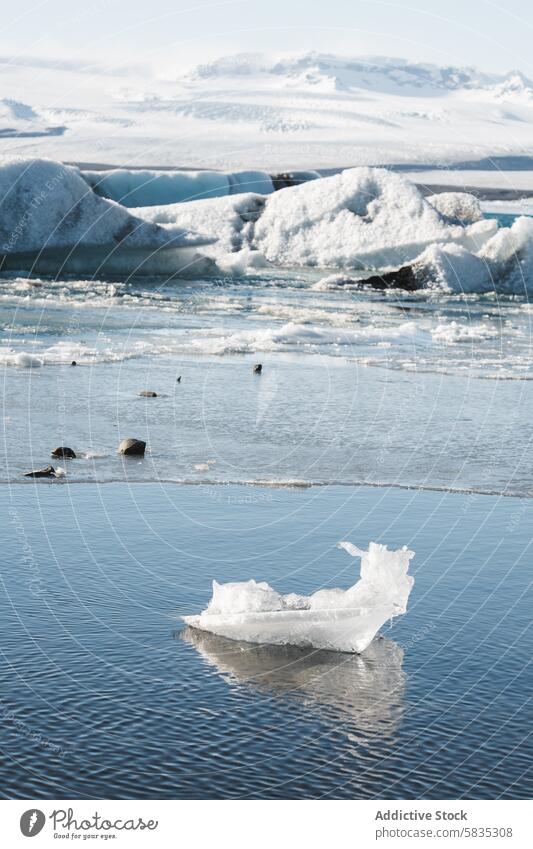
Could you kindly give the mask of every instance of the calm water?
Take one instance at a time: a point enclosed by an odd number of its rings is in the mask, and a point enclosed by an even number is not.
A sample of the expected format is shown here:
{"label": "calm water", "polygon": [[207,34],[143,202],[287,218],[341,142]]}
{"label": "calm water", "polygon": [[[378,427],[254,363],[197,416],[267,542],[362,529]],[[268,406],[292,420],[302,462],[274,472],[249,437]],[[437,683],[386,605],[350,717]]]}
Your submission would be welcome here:
{"label": "calm water", "polygon": [[[220,798],[527,798],[533,790],[532,745],[531,527],[533,500],[356,487],[327,487],[295,490],[221,486],[123,485],[1,486],[0,507],[8,531],[2,554],[1,670],[2,752],[0,786],[3,797]],[[346,537],[361,546],[372,540],[413,547],[415,583],[407,615],[394,623],[364,656],[249,646],[182,630],[177,614],[201,610],[209,597],[211,579],[264,578],[283,591],[309,592],[321,586],[350,586],[355,561],[334,546]]]}

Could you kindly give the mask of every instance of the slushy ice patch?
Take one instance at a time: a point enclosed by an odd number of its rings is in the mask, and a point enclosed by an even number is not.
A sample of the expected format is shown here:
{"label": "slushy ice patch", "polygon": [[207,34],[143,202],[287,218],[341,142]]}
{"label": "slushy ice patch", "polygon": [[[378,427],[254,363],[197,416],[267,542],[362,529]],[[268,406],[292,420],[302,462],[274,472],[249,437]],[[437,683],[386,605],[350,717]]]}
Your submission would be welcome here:
{"label": "slushy ice patch", "polygon": [[252,643],[285,644],[348,652],[362,652],[368,647],[382,625],[392,618],[406,612],[408,598],[415,580],[408,573],[409,563],[415,553],[405,547],[390,552],[385,544],[370,543],[368,551],[364,551],[348,542],[342,542],[338,545],[352,556],[361,558],[360,580],[348,589],[322,589],[307,597],[295,594],[282,595],[265,582],[250,581],[222,584],[213,581],[213,595],[206,609],[199,615],[182,617],[188,625],[226,638],[237,639]]}

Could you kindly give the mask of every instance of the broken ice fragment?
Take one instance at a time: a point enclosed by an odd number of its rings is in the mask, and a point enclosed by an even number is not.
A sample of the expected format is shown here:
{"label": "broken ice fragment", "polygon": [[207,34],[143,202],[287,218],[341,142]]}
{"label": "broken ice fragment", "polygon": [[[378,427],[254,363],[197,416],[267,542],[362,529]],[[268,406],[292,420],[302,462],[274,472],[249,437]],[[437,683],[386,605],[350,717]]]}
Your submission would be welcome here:
{"label": "broken ice fragment", "polygon": [[213,596],[206,609],[199,615],[182,617],[189,626],[232,639],[237,639],[252,643],[286,644],[349,652],[362,652],[369,646],[381,626],[390,619],[406,612],[407,602],[414,580],[408,573],[409,563],[415,553],[405,548],[390,552],[385,544],[370,543],[368,551],[362,551],[347,541],[338,545],[353,556],[361,558],[360,580],[348,589],[321,589],[307,597],[294,594],[282,595],[264,582],[249,581],[223,584],[213,581]]}

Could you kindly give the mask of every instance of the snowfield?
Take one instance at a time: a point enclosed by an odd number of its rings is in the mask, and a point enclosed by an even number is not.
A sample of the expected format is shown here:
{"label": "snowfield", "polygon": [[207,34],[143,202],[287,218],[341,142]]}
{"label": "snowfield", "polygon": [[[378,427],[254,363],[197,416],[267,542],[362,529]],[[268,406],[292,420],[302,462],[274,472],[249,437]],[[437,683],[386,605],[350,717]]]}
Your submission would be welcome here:
{"label": "snowfield", "polygon": [[[54,158],[64,161],[147,167],[162,166],[208,168],[233,172],[253,168],[272,173],[297,168],[330,168],[397,163],[426,164],[440,169],[447,164],[496,156],[530,155],[533,118],[533,84],[515,71],[507,75],[486,74],[471,68],[441,67],[382,57],[341,57],[327,54],[309,53],[290,57],[266,57],[247,54],[227,57],[176,75],[135,67],[96,67],[91,63],[64,63],[29,57],[1,59],[0,153]],[[131,205],[147,205],[141,196]],[[442,183],[442,169],[436,175]]]}

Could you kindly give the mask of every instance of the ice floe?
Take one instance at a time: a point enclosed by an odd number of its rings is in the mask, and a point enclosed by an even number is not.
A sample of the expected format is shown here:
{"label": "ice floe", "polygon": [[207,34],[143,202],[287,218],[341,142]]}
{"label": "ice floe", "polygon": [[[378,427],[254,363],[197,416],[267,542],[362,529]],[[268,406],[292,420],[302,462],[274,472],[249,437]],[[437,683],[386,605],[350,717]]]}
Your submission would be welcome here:
{"label": "ice floe", "polygon": [[165,227],[169,226],[200,231],[212,239],[213,244],[202,250],[203,254],[216,260],[220,269],[230,266],[229,270],[239,273],[257,264],[267,264],[258,252],[253,252],[254,225],[264,211],[266,197],[248,192],[240,195],[157,206],[151,206],[132,209],[133,213],[142,219]]}
{"label": "ice floe", "polygon": [[347,652],[362,652],[368,647],[383,624],[392,618],[406,612],[408,598],[415,580],[408,574],[409,563],[415,553],[405,548],[390,552],[385,544],[370,543],[368,551],[362,551],[347,541],[338,545],[353,556],[361,558],[360,580],[348,589],[321,589],[310,596],[282,595],[265,582],[250,581],[222,584],[213,581],[213,595],[206,609],[199,615],[183,617],[184,621],[192,627],[224,637],[252,643],[285,644]]}

